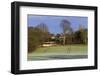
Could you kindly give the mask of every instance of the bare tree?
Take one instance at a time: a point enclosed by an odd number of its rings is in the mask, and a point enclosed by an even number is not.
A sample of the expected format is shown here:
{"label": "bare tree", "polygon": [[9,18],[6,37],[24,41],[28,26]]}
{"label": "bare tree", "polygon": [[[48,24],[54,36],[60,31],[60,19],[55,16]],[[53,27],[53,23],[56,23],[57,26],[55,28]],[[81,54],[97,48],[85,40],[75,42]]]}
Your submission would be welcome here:
{"label": "bare tree", "polygon": [[36,26],[36,27],[42,31],[44,32],[48,32],[48,28],[46,24],[45,23],[41,23]]}
{"label": "bare tree", "polygon": [[47,25],[45,23],[41,23],[37,25],[36,28],[39,28],[37,29],[41,30],[42,34],[43,33],[42,37],[44,42],[49,40],[49,31]]}
{"label": "bare tree", "polygon": [[66,34],[67,34],[71,33],[72,29],[70,26],[71,24],[69,21],[64,19],[64,21],[63,19],[60,25],[62,29],[64,37],[63,38],[63,45],[65,45],[66,38]]}

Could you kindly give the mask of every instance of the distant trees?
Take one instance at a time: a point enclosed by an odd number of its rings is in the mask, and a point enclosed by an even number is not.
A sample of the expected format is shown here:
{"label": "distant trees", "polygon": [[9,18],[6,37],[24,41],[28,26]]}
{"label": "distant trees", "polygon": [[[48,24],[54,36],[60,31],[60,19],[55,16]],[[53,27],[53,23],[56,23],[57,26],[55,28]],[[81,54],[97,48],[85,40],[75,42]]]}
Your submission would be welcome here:
{"label": "distant trees", "polygon": [[42,31],[36,28],[30,27],[28,27],[28,52],[31,52],[35,50],[42,42],[40,41],[42,41],[41,37],[42,37],[41,33]]}
{"label": "distant trees", "polygon": [[41,23],[39,24],[35,27],[46,33],[48,33],[49,30],[48,29],[47,25],[45,23]]}
{"label": "distant trees", "polygon": [[63,45],[68,44],[87,44],[88,39],[87,41],[88,38],[87,37],[88,34],[86,33],[88,32],[87,29],[86,29],[81,25],[79,25],[79,29],[78,30],[73,32],[73,29],[71,27],[71,23],[67,20],[64,19],[64,21],[63,19],[60,25],[61,28],[63,32],[64,37],[63,35]]}
{"label": "distant trees", "polygon": [[37,25],[36,27],[28,27],[28,52],[32,52],[33,51],[42,44],[44,44],[42,43],[48,40],[48,27],[44,24],[39,24],[41,25]]}
{"label": "distant trees", "polygon": [[87,44],[87,43],[88,39],[87,41],[88,37],[87,38],[88,34],[88,30],[80,25],[78,30],[74,32],[74,43],[83,44]]}
{"label": "distant trees", "polygon": [[47,25],[45,23],[41,23],[39,24],[35,27],[42,31],[43,34],[42,35],[43,42],[50,40],[49,39],[49,31]]}
{"label": "distant trees", "polygon": [[63,32],[64,37],[63,38],[63,45],[65,45],[66,41],[66,34],[70,34],[72,31],[72,29],[70,25],[72,24],[67,20],[63,19],[65,20],[62,20],[60,26]]}
{"label": "distant trees", "polygon": [[87,36],[88,30],[83,27],[80,25],[81,26],[79,30],[81,34],[80,33],[81,37],[81,43],[86,44],[87,42]]}

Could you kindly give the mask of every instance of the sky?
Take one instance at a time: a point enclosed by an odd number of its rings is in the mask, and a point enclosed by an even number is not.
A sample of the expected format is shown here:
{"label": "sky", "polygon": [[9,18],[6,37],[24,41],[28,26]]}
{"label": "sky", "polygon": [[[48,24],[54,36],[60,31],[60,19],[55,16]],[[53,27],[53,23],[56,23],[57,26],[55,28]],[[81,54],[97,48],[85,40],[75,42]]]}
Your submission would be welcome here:
{"label": "sky", "polygon": [[41,23],[45,23],[46,24],[48,28],[50,33],[57,34],[58,33],[62,33],[62,30],[60,26],[61,22],[63,19],[67,20],[72,24],[70,25],[73,30],[74,31],[78,30],[79,26],[80,25],[81,25],[85,28],[88,28],[88,17],[72,16],[57,16],[43,15],[29,15],[27,16],[28,18],[27,19],[28,23],[28,27],[31,27],[29,26],[34,27]]}

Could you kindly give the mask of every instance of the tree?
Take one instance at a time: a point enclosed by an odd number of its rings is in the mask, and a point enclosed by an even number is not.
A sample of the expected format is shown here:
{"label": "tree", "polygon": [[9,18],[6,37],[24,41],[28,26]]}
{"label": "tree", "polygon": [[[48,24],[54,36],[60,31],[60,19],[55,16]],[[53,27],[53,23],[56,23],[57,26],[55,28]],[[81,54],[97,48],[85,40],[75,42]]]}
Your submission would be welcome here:
{"label": "tree", "polygon": [[81,32],[78,30],[74,32],[74,43],[78,44],[82,43],[81,36]]}
{"label": "tree", "polygon": [[83,44],[87,43],[87,29],[85,28],[81,25],[80,24],[79,29],[80,33],[81,41]]}
{"label": "tree", "polygon": [[44,23],[40,23],[40,24],[36,26],[36,27],[42,31],[47,33],[48,32],[48,28],[46,24]]}
{"label": "tree", "polygon": [[75,43],[86,44],[87,42],[87,33],[88,33],[86,28],[85,28],[81,25],[80,25],[78,30],[74,33],[75,41]]}
{"label": "tree", "polygon": [[66,34],[70,34],[72,31],[72,29],[70,25],[72,24],[67,20],[62,20],[61,24],[60,25],[62,29],[64,37],[63,38],[63,45],[65,45],[66,38]]}
{"label": "tree", "polygon": [[49,39],[49,31],[47,25],[45,23],[41,23],[39,24],[35,27],[41,30],[43,34],[42,35],[43,42],[50,40]]}
{"label": "tree", "polygon": [[41,46],[47,39],[48,41],[48,32],[44,31],[41,29],[37,27],[28,27],[28,52],[32,52],[35,51],[36,48]]}
{"label": "tree", "polygon": [[43,40],[42,39],[42,33],[43,35],[42,31],[34,27],[28,27],[28,52],[31,52],[35,51],[36,48],[40,45],[41,45]]}

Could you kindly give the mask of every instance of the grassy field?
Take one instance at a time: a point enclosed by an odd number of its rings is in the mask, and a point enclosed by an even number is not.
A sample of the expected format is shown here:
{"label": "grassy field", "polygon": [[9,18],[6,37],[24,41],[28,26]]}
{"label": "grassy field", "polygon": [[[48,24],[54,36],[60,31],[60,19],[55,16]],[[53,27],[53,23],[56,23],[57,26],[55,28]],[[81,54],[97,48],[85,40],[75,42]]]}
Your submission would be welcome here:
{"label": "grassy field", "polygon": [[67,45],[63,46],[55,46],[43,47],[37,48],[34,52],[30,53],[28,53],[28,60],[32,59],[31,60],[33,59],[33,61],[36,56],[37,60],[39,58],[40,60],[40,57],[46,57],[44,58],[52,56],[59,56],[57,55],[61,56],[65,56],[76,55],[81,55],[79,56],[83,55],[87,55],[88,54],[88,50],[87,45]]}

